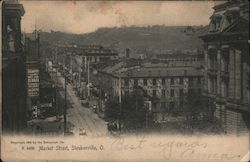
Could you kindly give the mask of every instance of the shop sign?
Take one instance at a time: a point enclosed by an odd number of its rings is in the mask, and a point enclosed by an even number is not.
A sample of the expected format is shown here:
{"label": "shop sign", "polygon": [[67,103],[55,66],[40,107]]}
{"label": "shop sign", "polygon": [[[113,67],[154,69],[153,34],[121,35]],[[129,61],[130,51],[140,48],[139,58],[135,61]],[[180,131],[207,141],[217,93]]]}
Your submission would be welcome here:
{"label": "shop sign", "polygon": [[36,97],[39,96],[39,70],[37,69],[27,69],[27,82],[28,92],[28,96],[32,97]]}

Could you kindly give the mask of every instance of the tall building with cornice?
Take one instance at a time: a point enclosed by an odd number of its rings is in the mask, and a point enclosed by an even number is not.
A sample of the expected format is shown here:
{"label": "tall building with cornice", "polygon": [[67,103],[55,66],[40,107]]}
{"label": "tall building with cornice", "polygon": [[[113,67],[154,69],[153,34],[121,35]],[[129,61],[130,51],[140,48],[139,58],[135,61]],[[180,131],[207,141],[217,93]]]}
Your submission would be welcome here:
{"label": "tall building with cornice", "polygon": [[2,126],[4,132],[21,132],[26,125],[26,87],[25,75],[26,77],[25,68],[25,59],[23,51],[23,45],[21,37],[21,18],[25,13],[22,3],[21,5],[18,1],[12,0],[2,2]]}
{"label": "tall building with cornice", "polygon": [[205,78],[204,91],[210,100],[209,109],[214,110],[214,115],[220,122],[226,133],[233,133],[248,132],[249,130],[250,91],[249,51],[249,2],[245,0],[233,0],[214,6],[214,14],[210,17],[209,32],[200,37],[204,40],[205,54],[205,60],[206,64],[205,69]]}

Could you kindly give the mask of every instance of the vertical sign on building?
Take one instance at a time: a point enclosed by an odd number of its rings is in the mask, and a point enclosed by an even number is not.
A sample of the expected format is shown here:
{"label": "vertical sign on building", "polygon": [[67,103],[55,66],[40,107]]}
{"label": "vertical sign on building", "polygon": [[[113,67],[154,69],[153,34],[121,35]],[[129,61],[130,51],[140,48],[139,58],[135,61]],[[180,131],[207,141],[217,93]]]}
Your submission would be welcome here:
{"label": "vertical sign on building", "polygon": [[38,97],[39,95],[39,70],[37,69],[27,69],[27,78],[28,92],[28,96],[31,97]]}

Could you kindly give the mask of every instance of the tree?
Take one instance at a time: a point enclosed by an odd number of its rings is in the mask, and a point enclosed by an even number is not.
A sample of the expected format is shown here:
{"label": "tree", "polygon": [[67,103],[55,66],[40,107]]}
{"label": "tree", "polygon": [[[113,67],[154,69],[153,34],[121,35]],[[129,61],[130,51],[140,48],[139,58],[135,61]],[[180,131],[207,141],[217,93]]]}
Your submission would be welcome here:
{"label": "tree", "polygon": [[106,106],[105,111],[106,117],[112,119],[117,120],[120,118],[122,121],[124,128],[129,129],[136,129],[136,128],[144,126],[146,121],[146,109],[144,106],[144,93],[140,89],[136,89],[132,92],[126,95],[122,96],[121,111],[120,113],[120,107],[118,97],[116,97],[112,98],[106,102]]}
{"label": "tree", "polygon": [[140,90],[136,89],[135,91],[123,97],[122,104],[122,117],[123,123],[125,128],[130,129],[135,129],[139,127],[141,127],[145,124],[146,116],[146,111],[144,105],[144,99],[143,94]]}
{"label": "tree", "polygon": [[119,106],[118,97],[115,97],[110,99],[106,102],[105,107],[105,114],[107,118],[115,120],[118,120],[120,112]]}
{"label": "tree", "polygon": [[184,115],[185,115],[187,122],[192,129],[197,120],[202,120],[206,115],[206,106],[208,101],[206,97],[202,95],[202,93],[198,91],[193,90],[189,90],[185,97]]}

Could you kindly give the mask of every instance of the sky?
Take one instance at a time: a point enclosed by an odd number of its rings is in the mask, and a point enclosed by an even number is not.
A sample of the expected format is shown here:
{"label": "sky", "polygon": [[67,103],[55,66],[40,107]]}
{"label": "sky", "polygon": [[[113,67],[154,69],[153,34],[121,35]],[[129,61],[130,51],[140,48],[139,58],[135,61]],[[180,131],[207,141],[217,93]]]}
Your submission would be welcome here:
{"label": "sky", "polygon": [[110,27],[133,26],[164,25],[169,26],[205,25],[209,24],[209,18],[213,12],[213,7],[216,2],[212,1],[187,1],[183,2],[179,1],[126,1],[56,1],[30,1],[20,0],[19,2],[24,5],[25,14],[22,18],[22,30],[25,32],[31,32],[36,28],[45,31],[50,31],[52,30],[79,34],[92,32],[101,27]]}

